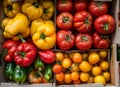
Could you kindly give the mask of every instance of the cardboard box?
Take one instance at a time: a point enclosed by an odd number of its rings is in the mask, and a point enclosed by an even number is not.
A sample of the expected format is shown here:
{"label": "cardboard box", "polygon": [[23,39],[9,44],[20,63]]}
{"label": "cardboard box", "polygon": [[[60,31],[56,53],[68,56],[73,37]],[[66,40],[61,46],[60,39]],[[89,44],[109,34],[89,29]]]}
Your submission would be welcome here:
{"label": "cardboard box", "polygon": [[[116,21],[116,29],[114,33],[112,35],[112,43],[116,43],[114,44],[112,44],[111,49],[110,57],[111,61],[110,60],[111,65],[110,63],[111,67],[110,65],[111,77],[111,84],[109,84],[105,86],[104,86],[101,84],[88,84],[72,85],[61,85],[57,87],[120,87],[119,85],[118,66],[118,62],[116,60],[117,56],[116,58],[116,44],[120,44],[120,38],[119,40],[120,35],[119,32],[120,34],[120,29],[118,27],[118,18],[119,4],[119,0],[112,0],[111,5],[111,9],[110,13],[113,15]],[[3,58],[1,58],[0,73],[0,87],[55,87],[56,85],[55,83],[41,84],[30,84],[26,83],[22,85],[19,85],[13,82],[9,82],[5,79],[4,74],[5,62]],[[0,29],[0,52],[4,51],[3,50],[2,45],[5,40],[5,39],[2,34],[2,32]],[[4,15],[3,16],[3,11],[1,11],[2,10],[4,9],[0,9],[0,11],[2,12],[0,16],[1,17],[0,22],[1,24],[1,19],[3,19]],[[56,9],[55,7],[54,21],[57,21],[55,20],[56,18]],[[61,50],[56,50],[56,46],[54,51],[59,51]],[[58,0],[53,0],[55,1],[55,5],[56,5],[56,1]],[[0,8],[1,6],[2,3],[0,3]],[[68,51],[68,52],[72,52],[73,51]],[[0,2],[2,2],[2,0],[0,0]],[[105,0],[100,0],[103,1]],[[95,48],[94,50],[96,50]],[[74,51],[76,50],[72,50]],[[56,27],[56,24],[55,25]]]}

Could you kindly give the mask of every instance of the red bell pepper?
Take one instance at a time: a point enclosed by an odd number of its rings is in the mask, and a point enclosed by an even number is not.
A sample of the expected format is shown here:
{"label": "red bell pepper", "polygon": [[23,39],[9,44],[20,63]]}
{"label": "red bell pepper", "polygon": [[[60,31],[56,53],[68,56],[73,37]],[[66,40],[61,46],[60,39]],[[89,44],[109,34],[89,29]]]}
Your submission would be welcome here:
{"label": "red bell pepper", "polygon": [[20,66],[26,67],[31,65],[35,59],[36,57],[36,52],[37,54],[36,47],[35,46],[29,43],[27,43],[19,34],[19,36],[22,41],[22,42],[17,48],[17,50],[14,55],[14,60],[16,63],[17,64]]}
{"label": "red bell pepper", "polygon": [[95,32],[93,35],[93,40],[95,49],[96,48],[103,49],[107,49],[110,45],[110,41],[109,36],[105,35],[101,35]]}
{"label": "red bell pepper", "polygon": [[6,43],[5,41],[3,45],[4,51],[3,55],[5,60],[5,61],[10,62],[12,62],[14,60],[13,57],[18,45],[20,44],[20,41],[15,41],[11,39],[7,40]]}
{"label": "red bell pepper", "polygon": [[38,52],[42,61],[45,63],[50,64],[54,62],[55,60],[55,53],[49,50],[45,51],[42,51]]}

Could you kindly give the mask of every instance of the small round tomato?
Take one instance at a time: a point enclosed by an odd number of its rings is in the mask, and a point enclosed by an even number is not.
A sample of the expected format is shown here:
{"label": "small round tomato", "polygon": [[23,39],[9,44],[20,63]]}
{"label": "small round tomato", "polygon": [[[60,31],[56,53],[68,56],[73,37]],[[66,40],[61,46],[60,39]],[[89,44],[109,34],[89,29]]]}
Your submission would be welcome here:
{"label": "small round tomato", "polygon": [[58,64],[55,64],[52,69],[54,73],[57,73],[55,74],[62,72],[62,66]]}
{"label": "small round tomato", "polygon": [[59,48],[63,50],[67,50],[71,49],[74,45],[75,41],[75,37],[72,33],[71,31],[70,31],[61,30],[57,32],[57,37],[56,41]]}
{"label": "small round tomato", "polygon": [[63,12],[70,12],[71,11],[73,7],[72,0],[58,0],[57,5],[58,11]]}
{"label": "small round tomato", "polygon": [[94,2],[90,2],[88,6],[89,12],[94,16],[100,16],[107,13],[108,11],[108,4],[104,2],[96,2],[92,1]]}
{"label": "small round tomato", "polygon": [[71,67],[69,68],[71,72],[75,71],[76,72],[80,71],[79,68],[79,67],[78,63],[72,63]]}
{"label": "small round tomato", "polygon": [[108,61],[102,61],[100,64],[101,69],[104,71],[108,70],[110,65]]}
{"label": "small round tomato", "polygon": [[100,57],[100,58],[104,59],[105,57],[106,59],[108,54],[106,50],[102,50],[98,52]]}
{"label": "small round tomato", "polygon": [[99,75],[94,77],[94,82],[97,83],[102,83],[104,86],[106,83],[106,81],[104,76],[103,75]]}
{"label": "small round tomato", "polygon": [[76,37],[75,43],[76,41],[76,47],[80,50],[87,50],[91,48],[92,46],[93,40],[92,42],[92,37],[88,34],[78,34]]}
{"label": "small round tomato", "polygon": [[92,27],[92,20],[93,20],[91,15],[86,11],[80,11],[82,12],[77,12],[74,17],[74,27],[78,32],[83,33],[89,33],[91,31]]}
{"label": "small round tomato", "polygon": [[60,82],[63,81],[65,76],[63,72],[59,72],[61,73],[55,74],[55,79]]}
{"label": "small round tomato", "polygon": [[98,66],[94,66],[91,71],[94,76],[100,75],[102,73],[102,69]]}
{"label": "small round tomato", "polygon": [[88,60],[90,64],[95,64],[99,62],[100,60],[100,55],[99,57],[98,53],[94,52],[95,53],[90,53],[88,57]]}
{"label": "small round tomato", "polygon": [[87,10],[87,1],[85,0],[76,0],[74,4],[74,8],[77,12],[80,11],[78,12],[83,11]]}
{"label": "small round tomato", "polygon": [[79,73],[74,71],[71,73],[71,78],[74,82],[75,81],[79,79]]}
{"label": "small round tomato", "polygon": [[95,30],[100,34],[111,34],[115,29],[115,19],[110,15],[107,14],[100,16],[95,20],[94,25]]}
{"label": "small round tomato", "polygon": [[72,29],[73,25],[73,15],[71,13],[67,12],[64,12],[60,14],[57,16],[57,26],[61,29],[65,30],[69,30]]}
{"label": "small round tomato", "polygon": [[62,67],[66,69],[67,68],[68,68],[72,65],[72,61],[68,58],[64,58],[62,62]]}
{"label": "small round tomato", "polygon": [[90,77],[89,73],[87,73],[81,72],[80,75],[80,80],[83,82],[87,82],[88,81]]}
{"label": "small round tomato", "polygon": [[64,58],[64,54],[61,52],[57,52],[55,53],[56,61],[62,61]]}
{"label": "small round tomato", "polygon": [[110,77],[111,77],[109,72],[105,71],[107,72],[103,72],[102,75],[105,77],[106,81],[110,81]]}
{"label": "small round tomato", "polygon": [[83,72],[89,72],[91,69],[92,65],[86,61],[82,61],[79,65],[79,69]]}
{"label": "small round tomato", "polygon": [[68,84],[72,82],[71,75],[70,73],[66,73],[65,76],[64,80],[66,84],[67,83]]}
{"label": "small round tomato", "polygon": [[82,57],[80,53],[74,53],[73,58],[72,59],[74,63],[81,63],[82,59]]}

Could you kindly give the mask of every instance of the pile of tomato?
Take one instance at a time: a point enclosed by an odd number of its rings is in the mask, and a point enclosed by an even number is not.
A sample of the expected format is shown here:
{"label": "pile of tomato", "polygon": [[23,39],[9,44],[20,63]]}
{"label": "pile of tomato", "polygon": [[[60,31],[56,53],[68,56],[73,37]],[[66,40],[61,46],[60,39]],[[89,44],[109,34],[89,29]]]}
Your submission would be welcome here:
{"label": "pile of tomato", "polygon": [[68,53],[60,52],[56,52],[56,65],[55,63],[52,69],[55,74],[55,78],[57,82],[57,84],[73,84],[90,83],[102,83],[104,85],[108,82],[110,81],[110,77],[109,66],[110,65],[108,61],[108,52],[107,50],[103,50],[101,51],[97,51],[81,52],[74,52]]}
{"label": "pile of tomato", "polygon": [[68,0],[58,0],[57,3],[57,15],[56,22],[58,30],[56,40],[58,48],[62,50],[69,50],[73,48],[76,48],[80,50],[87,50],[91,48],[102,49],[106,49],[110,47],[110,37],[108,36],[114,32],[115,28],[115,20],[113,16],[109,14],[108,10],[109,8],[109,3],[107,2],[98,2],[83,0],[74,0],[76,1]]}

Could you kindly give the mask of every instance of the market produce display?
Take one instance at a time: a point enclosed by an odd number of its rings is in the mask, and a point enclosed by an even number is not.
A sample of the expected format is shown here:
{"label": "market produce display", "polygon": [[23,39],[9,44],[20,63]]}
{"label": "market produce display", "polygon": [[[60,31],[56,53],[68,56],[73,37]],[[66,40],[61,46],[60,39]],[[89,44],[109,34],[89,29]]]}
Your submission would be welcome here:
{"label": "market produce display", "polygon": [[56,65],[55,63],[52,69],[55,74],[55,78],[57,82],[58,85],[67,84],[73,84],[71,83],[75,84],[90,83],[102,83],[104,85],[108,82],[110,81],[110,71],[109,73],[110,62],[109,64],[107,57],[108,59],[108,51],[104,50],[101,50],[101,51],[79,52],[63,53],[65,52],[56,52]]}
{"label": "market produce display", "polygon": [[54,79],[53,76],[52,67],[55,60],[55,53],[50,50],[53,49],[55,45],[56,39],[56,31],[52,17],[53,17],[54,13],[54,6],[55,8],[53,1],[49,0],[41,0],[40,2],[36,0],[24,0],[23,2],[19,2],[10,0],[4,0],[3,3],[4,13],[5,17],[2,21],[2,23],[1,25],[3,30],[3,34],[6,39],[6,40],[3,44],[4,51],[3,54],[4,59],[6,62],[6,64],[4,72],[5,77],[9,80],[15,81],[18,84],[22,84],[28,81],[28,82],[32,84],[45,83],[52,83]]}
{"label": "market produce display", "polygon": [[[90,0],[92,1],[82,0],[74,0],[76,1],[68,0],[66,1],[62,0],[58,0],[57,3],[57,14],[56,21],[57,29],[57,33],[62,30],[71,31],[72,33],[75,37],[75,41],[73,45],[68,49],[62,48],[60,44],[64,44],[63,43],[62,41],[58,43],[59,39],[57,38],[57,49],[66,50],[71,50],[72,48],[80,50],[87,50],[95,48],[98,49],[105,49],[109,48],[111,43],[110,38],[110,34],[112,34],[115,30],[115,20],[113,16],[108,13],[108,10],[109,6],[108,2],[97,2]],[[65,36],[61,34],[61,37],[67,37]],[[58,37],[58,35],[56,36]],[[66,41],[65,39],[64,41]]]}
{"label": "market produce display", "polygon": [[100,83],[105,85],[110,82],[111,77],[110,68],[109,53],[111,44],[111,40],[110,36],[115,30],[115,20],[113,16],[109,12],[109,4],[106,2],[95,2],[92,0],[56,0],[58,1],[52,0],[25,0],[21,1],[3,0],[3,7],[4,17],[1,23],[1,26],[3,30],[3,36],[5,37],[5,41],[3,44],[3,57],[6,62],[4,73],[5,78],[9,81],[13,81],[17,83],[17,84],[30,83],[30,84],[55,83],[55,85],[70,85],[77,84]]}

